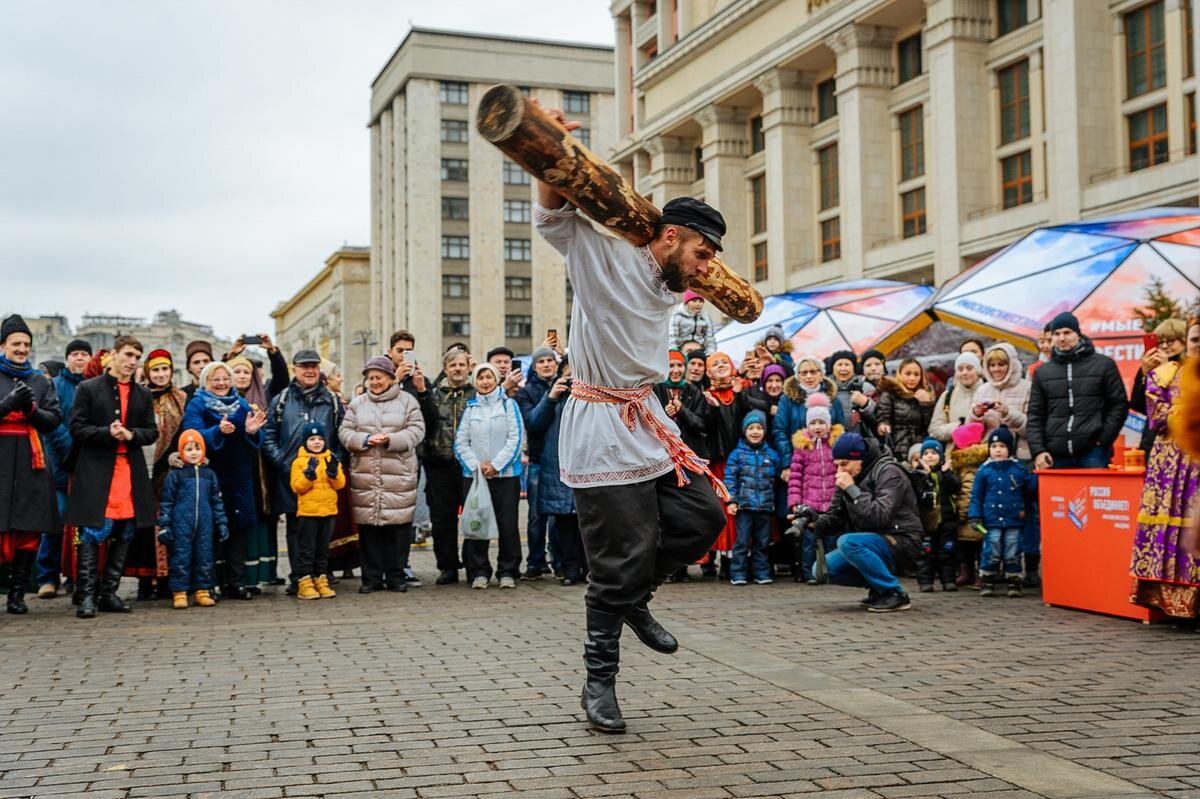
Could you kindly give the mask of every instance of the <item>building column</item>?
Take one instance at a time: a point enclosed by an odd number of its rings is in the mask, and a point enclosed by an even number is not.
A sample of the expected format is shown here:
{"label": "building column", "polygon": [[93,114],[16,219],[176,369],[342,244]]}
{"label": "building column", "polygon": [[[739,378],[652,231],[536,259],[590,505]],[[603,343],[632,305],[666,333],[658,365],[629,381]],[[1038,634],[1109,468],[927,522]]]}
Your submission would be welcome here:
{"label": "building column", "polygon": [[787,290],[790,270],[805,259],[804,253],[812,251],[812,243],[804,234],[810,231],[814,210],[813,171],[809,165],[810,128],[816,117],[813,101],[813,82],[811,76],[797,71],[777,68],[765,73],[754,81],[763,98],[762,116],[765,152],[768,252],[768,279],[765,289],[772,294]]}
{"label": "building column", "polygon": [[[1164,7],[1165,60],[1166,76],[1169,155],[1170,161],[1184,157],[1188,133],[1186,119],[1183,87],[1187,44],[1186,40],[1184,4],[1193,0],[1165,0]],[[1180,102],[1171,100],[1180,97]]]}
{"label": "building column", "polygon": [[371,195],[370,204],[371,221],[370,262],[369,325],[377,332],[385,328],[388,323],[384,310],[384,273],[383,194],[384,178],[382,170],[384,141],[387,140],[383,133],[382,115],[370,127],[370,153],[371,163],[370,186]]}
{"label": "building column", "polygon": [[892,57],[893,28],[850,24],[836,31],[826,42],[837,56],[836,89],[839,132],[838,153],[842,277],[849,279],[862,277],[866,253],[872,242],[891,238],[897,227],[895,209],[896,199],[892,131],[889,108],[891,87],[895,84]]}
{"label": "building column", "polygon": [[405,266],[402,271],[403,279],[396,286],[404,299],[397,313],[397,322],[405,325],[416,337],[416,348],[423,363],[440,363],[442,335],[441,260],[440,102],[438,81],[425,79],[409,79],[405,88],[404,158],[403,183],[397,183],[397,198],[400,199],[399,186],[405,186],[402,226],[397,226],[397,238],[403,237]]}
{"label": "building column", "polygon": [[[501,152],[477,133],[472,124],[468,134],[469,181],[468,186],[469,208],[470,344],[471,351],[480,360],[479,354],[504,342],[505,291],[504,224],[501,212],[503,193]],[[487,86],[472,82],[469,87],[469,107],[476,108]],[[436,289],[440,296],[440,284]]]}
{"label": "building column", "polygon": [[[1035,50],[1029,57],[1030,107],[1031,141],[1031,165],[1033,176],[1033,195],[1035,203],[1045,197],[1047,190],[1047,164],[1045,140],[1046,131],[1044,58],[1041,50]],[[999,183],[999,165],[995,164],[994,169],[995,180]],[[1002,196],[1002,188],[993,192],[993,197]],[[998,91],[990,94],[998,103]],[[995,84],[994,79],[989,82]]]}
{"label": "building column", "polygon": [[633,96],[631,82],[632,78],[631,67],[634,57],[632,35],[631,13],[616,17],[615,26],[614,98],[616,103],[617,129],[620,135],[612,141],[632,133],[631,123],[633,110],[631,105]]}
{"label": "building column", "polygon": [[693,159],[694,145],[690,140],[673,136],[655,136],[645,141],[644,146],[650,156],[650,191],[648,195],[653,203],[660,208],[670,199],[689,194],[694,175]]}
{"label": "building column", "polygon": [[749,279],[752,275],[752,263],[747,242],[748,210],[745,159],[749,151],[747,118],[743,109],[725,106],[709,105],[695,116],[702,128],[702,139],[704,170],[705,201],[723,215],[727,226],[727,232],[723,239],[722,259],[733,269]]}
{"label": "building column", "polygon": [[[547,329],[555,329],[561,341],[569,345],[566,306],[566,275],[564,258],[556,249],[541,237],[531,222],[531,255],[532,293],[531,312],[532,320],[531,341],[535,349],[540,346]],[[534,89],[534,94],[545,107],[561,107],[562,94],[558,89]],[[537,200],[537,180],[531,180],[530,192],[531,208]],[[611,141],[597,137],[597,131],[593,130],[593,141]],[[599,98],[593,95],[593,103]],[[592,119],[600,118],[593,114]]]}
{"label": "building column", "polygon": [[925,119],[926,135],[934,144],[934,157],[929,160],[926,188],[927,224],[934,246],[934,281],[939,285],[961,271],[960,243],[962,226],[970,213],[995,206],[997,194],[992,190],[1000,176],[994,152],[998,140],[989,128],[996,115],[989,112],[990,74],[986,65],[987,43],[991,31],[989,0],[927,0],[925,37],[929,79],[929,108]]}

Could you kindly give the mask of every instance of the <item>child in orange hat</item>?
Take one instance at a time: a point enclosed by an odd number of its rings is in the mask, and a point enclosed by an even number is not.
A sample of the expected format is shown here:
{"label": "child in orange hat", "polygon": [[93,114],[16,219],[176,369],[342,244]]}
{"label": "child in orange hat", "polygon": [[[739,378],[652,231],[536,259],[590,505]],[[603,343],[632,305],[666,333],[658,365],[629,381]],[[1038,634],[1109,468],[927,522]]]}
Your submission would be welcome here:
{"label": "child in orange hat", "polygon": [[169,584],[173,594],[173,607],[180,610],[188,608],[188,593],[193,592],[196,605],[207,607],[216,604],[210,594],[214,584],[214,533],[223,542],[229,535],[226,517],[216,475],[207,465],[205,445],[201,433],[194,429],[185,429],[180,435],[177,452],[170,455],[168,461],[172,468],[165,481],[159,506],[158,539],[169,548]]}

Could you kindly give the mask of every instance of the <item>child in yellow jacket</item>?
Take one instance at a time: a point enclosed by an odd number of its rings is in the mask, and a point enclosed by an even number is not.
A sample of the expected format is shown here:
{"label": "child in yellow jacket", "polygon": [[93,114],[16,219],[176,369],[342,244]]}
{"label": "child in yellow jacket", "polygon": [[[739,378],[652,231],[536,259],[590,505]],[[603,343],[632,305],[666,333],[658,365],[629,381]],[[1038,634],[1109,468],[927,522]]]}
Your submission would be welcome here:
{"label": "child in yellow jacket", "polygon": [[305,428],[305,441],[291,465],[290,484],[297,497],[297,551],[295,555],[295,573],[299,576],[297,598],[306,600],[333,597],[337,594],[329,585],[327,574],[328,555],[337,509],[337,493],[346,483],[345,471],[326,445],[326,432],[321,424],[311,421]]}

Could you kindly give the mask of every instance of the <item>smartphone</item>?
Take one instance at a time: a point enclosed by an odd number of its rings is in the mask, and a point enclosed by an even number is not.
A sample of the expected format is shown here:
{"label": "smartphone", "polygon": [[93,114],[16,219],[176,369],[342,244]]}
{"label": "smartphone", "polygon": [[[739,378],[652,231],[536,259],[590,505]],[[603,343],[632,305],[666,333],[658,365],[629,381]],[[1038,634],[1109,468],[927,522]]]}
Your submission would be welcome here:
{"label": "smartphone", "polygon": [[414,351],[410,350],[405,350],[403,353],[403,360],[408,363],[415,365],[416,364],[416,360]]}
{"label": "smartphone", "polygon": [[547,329],[546,339],[557,340],[557,333],[556,329]]}
{"label": "smartphone", "polygon": [[1147,351],[1157,348],[1159,344],[1159,340],[1156,333],[1143,334],[1143,340],[1144,350]]}
{"label": "smartphone", "polygon": [[523,367],[523,362],[519,359],[514,359],[512,362],[512,369],[518,372],[522,371]]}
{"label": "smartphone", "polygon": [[261,336],[257,335],[243,335],[242,340],[244,345],[261,345],[262,341]]}

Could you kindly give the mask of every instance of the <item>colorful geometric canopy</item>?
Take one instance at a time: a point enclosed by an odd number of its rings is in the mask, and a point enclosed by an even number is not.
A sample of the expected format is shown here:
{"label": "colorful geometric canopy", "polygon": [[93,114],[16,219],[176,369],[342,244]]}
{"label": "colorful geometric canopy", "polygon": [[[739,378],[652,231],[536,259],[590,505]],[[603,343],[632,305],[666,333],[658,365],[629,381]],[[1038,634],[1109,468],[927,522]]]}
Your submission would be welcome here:
{"label": "colorful geometric canopy", "polygon": [[901,321],[925,306],[934,293],[934,288],[895,281],[864,279],[833,284],[765,297],[763,314],[752,323],[730,323],[717,332],[718,348],[737,361],[763,337],[769,328],[778,325],[791,340],[793,353],[812,354],[824,357],[838,350],[848,348],[858,353],[868,349]]}

